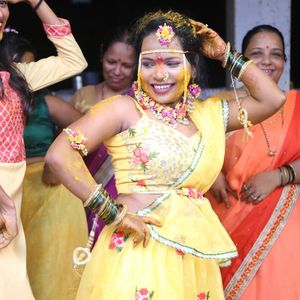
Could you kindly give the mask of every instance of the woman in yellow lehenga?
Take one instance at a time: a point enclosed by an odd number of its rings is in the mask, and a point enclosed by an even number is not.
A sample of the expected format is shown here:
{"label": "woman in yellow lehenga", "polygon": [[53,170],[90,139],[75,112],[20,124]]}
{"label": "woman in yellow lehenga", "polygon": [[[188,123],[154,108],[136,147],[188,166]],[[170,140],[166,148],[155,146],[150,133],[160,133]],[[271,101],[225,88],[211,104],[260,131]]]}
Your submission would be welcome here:
{"label": "woman in yellow lehenga", "polygon": [[[78,250],[74,258],[77,265],[87,262],[76,299],[153,299],[191,300],[208,299],[224,299],[219,266],[226,266],[237,253],[234,245],[212,210],[208,201],[203,195],[209,188],[220,171],[224,155],[225,131],[249,126],[247,115],[254,122],[258,122],[270,115],[284,103],[285,96],[270,79],[254,65],[229,47],[215,32],[203,24],[192,20],[181,14],[171,11],[166,12],[158,11],[146,15],[137,22],[135,29],[135,40],[139,58],[137,81],[133,87],[135,97],[115,96],[95,105],[86,115],[66,129],[54,142],[47,153],[46,160],[52,170],[59,176],[61,181],[107,224],[101,233],[90,257],[89,245]],[[243,110],[239,101],[233,102],[219,99],[195,100],[199,93],[199,86],[191,83],[198,78],[199,49],[209,58],[217,59],[247,86],[252,95],[243,101]],[[81,156],[96,148],[103,141],[111,155],[115,171],[118,196],[114,201],[93,179],[87,170]]]}

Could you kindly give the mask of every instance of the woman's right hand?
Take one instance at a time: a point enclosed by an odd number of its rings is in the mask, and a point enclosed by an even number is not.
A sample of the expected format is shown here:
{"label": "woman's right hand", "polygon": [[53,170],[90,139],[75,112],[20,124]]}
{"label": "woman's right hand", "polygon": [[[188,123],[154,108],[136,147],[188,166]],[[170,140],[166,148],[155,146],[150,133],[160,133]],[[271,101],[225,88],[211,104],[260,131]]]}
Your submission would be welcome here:
{"label": "woman's right hand", "polygon": [[5,203],[1,202],[1,198],[0,200],[0,249],[5,247],[14,239],[18,232],[17,222],[16,209],[12,200],[11,201],[11,205],[6,205]]}
{"label": "woman's right hand", "polygon": [[133,213],[129,212],[125,214],[125,216],[121,223],[118,226],[118,228],[130,232],[134,234],[133,243],[134,243],[134,247],[143,241],[143,246],[146,247],[150,239],[150,232],[146,224],[151,224],[160,227],[163,225],[161,223],[153,218],[145,216],[139,216]]}
{"label": "woman's right hand", "polygon": [[232,194],[234,198],[238,199],[237,198],[237,195],[235,191],[231,189],[223,173],[221,171],[214,183],[211,187],[209,191],[216,199],[219,203],[223,203],[222,202],[225,204],[226,208],[230,208],[231,206],[228,196],[228,193]]}
{"label": "woman's right hand", "polygon": [[207,24],[204,24],[198,21],[197,21],[190,19],[190,23],[195,27],[196,33],[198,35],[199,35],[202,41],[200,50],[207,58],[218,60],[222,62],[223,61],[226,48],[226,44],[223,39],[219,36],[219,34],[210,28],[209,28]]}

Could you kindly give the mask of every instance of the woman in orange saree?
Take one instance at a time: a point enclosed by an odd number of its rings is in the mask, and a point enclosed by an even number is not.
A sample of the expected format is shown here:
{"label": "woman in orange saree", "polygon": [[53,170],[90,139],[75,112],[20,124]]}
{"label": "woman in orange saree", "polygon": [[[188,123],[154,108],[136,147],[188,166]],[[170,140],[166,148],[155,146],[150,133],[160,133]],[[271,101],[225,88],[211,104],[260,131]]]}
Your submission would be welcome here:
{"label": "woman in orange saree", "polygon": [[[263,122],[252,127],[253,138],[243,139],[243,131],[238,131],[227,137],[225,159],[221,173],[207,196],[225,228],[226,228],[237,247],[239,256],[232,261],[232,265],[222,271],[222,275],[226,299],[300,299],[300,288],[298,284],[298,267],[300,263],[300,258],[297,251],[300,247],[299,229],[300,217],[300,204],[298,200],[300,192],[299,184],[300,162],[300,124],[298,119],[300,114],[300,92],[294,90],[287,93],[287,100],[283,108],[271,117]],[[277,83],[282,73],[285,58],[283,37],[279,31],[268,25],[261,25],[252,29],[244,39],[243,52],[272,77]],[[247,94],[247,90],[241,89],[237,94],[242,97],[243,93]],[[281,173],[289,168],[288,173]],[[280,56],[282,67],[280,69]]]}

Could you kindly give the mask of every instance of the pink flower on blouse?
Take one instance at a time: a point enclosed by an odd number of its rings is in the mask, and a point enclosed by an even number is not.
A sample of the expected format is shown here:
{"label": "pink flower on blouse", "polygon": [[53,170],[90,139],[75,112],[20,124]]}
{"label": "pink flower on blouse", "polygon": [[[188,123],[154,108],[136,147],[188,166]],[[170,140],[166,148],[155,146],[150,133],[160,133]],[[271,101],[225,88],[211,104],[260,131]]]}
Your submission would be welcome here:
{"label": "pink flower on blouse", "polygon": [[134,160],[135,164],[146,164],[149,160],[149,151],[150,150],[141,148],[137,148],[133,151],[134,155]]}
{"label": "pink flower on blouse", "polygon": [[136,289],[135,298],[135,300],[149,300],[153,297],[154,291],[149,292],[147,289],[148,288],[142,288],[139,290]]}
{"label": "pink flower on blouse", "polygon": [[145,172],[148,168],[148,166],[147,165],[150,160],[154,158],[159,154],[155,152],[150,152],[149,149],[141,147],[141,145],[139,142],[137,145],[136,143],[136,147],[133,151],[133,160],[134,164],[139,165],[143,172]]}

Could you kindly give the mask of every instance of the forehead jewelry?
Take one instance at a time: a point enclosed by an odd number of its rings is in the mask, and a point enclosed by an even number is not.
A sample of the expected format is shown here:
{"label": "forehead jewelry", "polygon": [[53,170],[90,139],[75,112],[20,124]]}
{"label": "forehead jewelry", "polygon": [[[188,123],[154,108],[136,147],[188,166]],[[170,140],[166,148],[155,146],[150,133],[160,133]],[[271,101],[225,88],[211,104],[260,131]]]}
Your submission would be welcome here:
{"label": "forehead jewelry", "polygon": [[162,46],[164,45],[168,46],[171,42],[175,34],[172,27],[167,25],[165,22],[163,26],[161,25],[159,26],[156,32],[156,36],[159,42]]}

